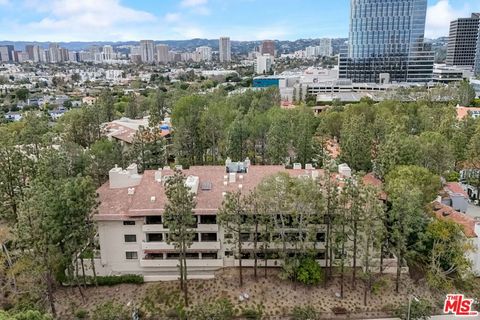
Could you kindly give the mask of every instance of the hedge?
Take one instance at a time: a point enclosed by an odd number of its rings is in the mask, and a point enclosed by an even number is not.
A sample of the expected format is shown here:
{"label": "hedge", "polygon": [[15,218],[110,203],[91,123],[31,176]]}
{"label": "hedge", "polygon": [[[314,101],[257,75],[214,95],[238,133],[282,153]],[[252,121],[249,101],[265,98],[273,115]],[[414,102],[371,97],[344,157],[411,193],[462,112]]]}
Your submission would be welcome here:
{"label": "hedge", "polygon": [[[108,276],[98,276],[96,277],[98,286],[110,286],[114,285],[127,283],[134,284],[140,284],[144,283],[144,279],[142,275],[126,274],[128,275]],[[91,285],[95,284],[95,280],[92,276],[88,276],[87,279],[87,283]],[[81,277],[79,280],[81,281]]]}

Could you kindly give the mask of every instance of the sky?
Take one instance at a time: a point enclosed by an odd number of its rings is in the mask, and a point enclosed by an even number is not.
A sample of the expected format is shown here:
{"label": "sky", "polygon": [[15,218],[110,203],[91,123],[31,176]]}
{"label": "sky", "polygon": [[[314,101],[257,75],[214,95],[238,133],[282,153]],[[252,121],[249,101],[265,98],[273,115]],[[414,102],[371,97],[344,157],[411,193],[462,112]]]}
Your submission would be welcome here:
{"label": "sky", "polygon": [[[30,41],[123,41],[147,39],[160,40],[177,40],[197,38],[213,39],[222,36],[230,36],[232,40],[259,40],[266,39],[293,40],[303,38],[348,37],[350,0],[0,0],[0,40]],[[471,12],[480,12],[480,0],[428,0],[426,31],[426,37],[431,38],[448,35],[449,22],[459,17],[469,17]]]}

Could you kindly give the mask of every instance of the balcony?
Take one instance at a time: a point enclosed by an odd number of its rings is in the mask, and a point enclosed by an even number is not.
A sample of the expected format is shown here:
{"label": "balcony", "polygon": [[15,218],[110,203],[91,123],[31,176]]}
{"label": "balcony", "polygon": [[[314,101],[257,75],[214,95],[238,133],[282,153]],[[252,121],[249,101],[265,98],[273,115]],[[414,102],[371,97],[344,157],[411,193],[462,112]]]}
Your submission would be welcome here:
{"label": "balcony", "polygon": [[218,232],[219,228],[220,227],[216,224],[198,224],[196,230],[200,232]]}
{"label": "balcony", "polygon": [[[223,259],[187,259],[187,267],[199,267],[204,268],[208,267],[215,268],[223,268]],[[151,259],[140,259],[140,267],[168,267],[173,268],[178,266],[178,260]]]}
{"label": "balcony", "polygon": [[165,229],[163,225],[164,224],[147,224],[142,226],[142,231],[147,233],[150,232],[164,232],[169,230],[167,229]]}
{"label": "balcony", "polygon": [[[174,251],[175,249],[173,245],[171,243],[170,245],[165,242],[142,242],[142,250],[153,250],[170,251]],[[211,250],[213,251],[220,250],[220,243],[221,242],[218,241],[214,242],[193,242],[190,248],[188,248],[189,251],[202,250]]]}

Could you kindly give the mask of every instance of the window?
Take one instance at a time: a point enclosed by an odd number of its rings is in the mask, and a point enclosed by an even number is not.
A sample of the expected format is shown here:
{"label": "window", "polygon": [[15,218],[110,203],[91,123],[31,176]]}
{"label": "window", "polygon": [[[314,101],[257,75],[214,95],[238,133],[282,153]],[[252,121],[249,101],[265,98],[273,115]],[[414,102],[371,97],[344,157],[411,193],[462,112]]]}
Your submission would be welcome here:
{"label": "window", "polygon": [[135,221],[123,221],[123,225],[135,225]]}
{"label": "window", "polygon": [[316,258],[318,260],[324,260],[326,256],[324,251],[319,251],[318,253],[317,251]]}
{"label": "window", "polygon": [[316,241],[319,242],[325,242],[325,234],[324,232],[320,232],[316,234]]}
{"label": "window", "polygon": [[215,233],[201,233],[201,241],[204,242],[216,242],[217,240],[217,234]]}
{"label": "window", "polygon": [[126,254],[126,259],[131,260],[137,259],[138,257],[137,252],[135,251],[127,251]]}
{"label": "window", "polygon": [[199,254],[194,252],[187,252],[185,255],[186,259],[199,259]]}
{"label": "window", "polygon": [[150,233],[148,234],[147,235],[147,242],[159,242],[163,241],[163,234],[161,233]]}
{"label": "window", "polygon": [[250,241],[250,233],[241,233],[240,236],[240,241],[241,241],[245,242]]}
{"label": "window", "polygon": [[202,253],[202,259],[217,259],[217,253],[215,252],[212,252],[208,253]]}
{"label": "window", "polygon": [[162,224],[162,216],[147,216],[146,219],[146,224]]}
{"label": "window", "polygon": [[136,242],[136,235],[124,235],[124,241],[127,242]]}
{"label": "window", "polygon": [[216,215],[200,215],[200,224],[216,224]]}
{"label": "window", "polygon": [[167,253],[167,257],[165,258],[170,259],[178,259],[179,257],[179,253]]}

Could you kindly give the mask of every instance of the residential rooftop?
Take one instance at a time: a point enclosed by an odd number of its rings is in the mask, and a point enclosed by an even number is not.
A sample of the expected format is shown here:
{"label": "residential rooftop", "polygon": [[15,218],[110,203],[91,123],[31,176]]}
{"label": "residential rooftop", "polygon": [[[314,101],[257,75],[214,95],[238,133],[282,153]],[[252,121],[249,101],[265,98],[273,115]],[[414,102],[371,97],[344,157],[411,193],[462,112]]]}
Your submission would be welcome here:
{"label": "residential rooftop", "polygon": [[[158,170],[147,170],[141,175],[118,168],[110,170],[110,181],[101,186],[97,191],[100,197],[101,203],[95,216],[95,220],[122,220],[131,218],[162,214],[167,200],[164,184],[165,178],[174,174],[173,170],[169,168]],[[240,189],[244,192],[248,192],[254,189],[264,179],[269,176],[280,173],[286,173],[293,177],[311,177],[322,176],[325,172],[307,166],[307,169],[288,169],[280,165],[272,165],[264,166],[250,165],[247,173],[227,173],[226,166],[193,166],[181,172],[187,177],[198,177],[196,196],[197,205],[194,211],[198,214],[214,214],[221,207],[225,193],[235,191]],[[367,175],[363,178],[365,183],[381,187],[381,182],[372,175]],[[341,174],[335,174],[340,180]],[[119,175],[121,180],[116,180]],[[384,193],[380,198],[385,198]]]}
{"label": "residential rooftop", "polygon": [[451,221],[455,222],[460,225],[463,229],[464,233],[467,238],[477,238],[478,236],[475,231],[477,222],[474,218],[470,216],[457,211],[451,207],[447,205],[441,203],[437,201],[433,201],[431,205],[432,205],[432,209],[438,219]]}

